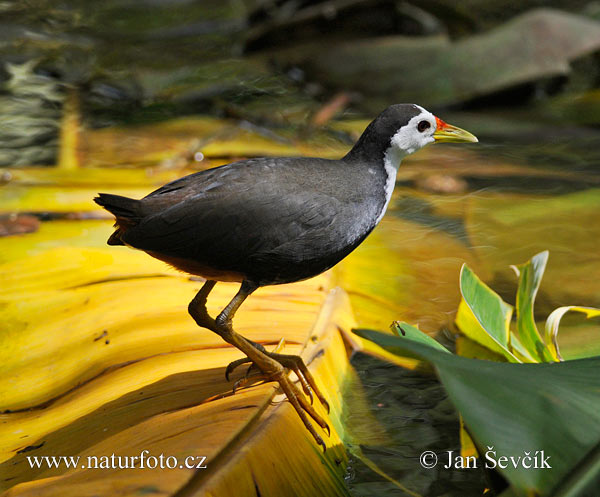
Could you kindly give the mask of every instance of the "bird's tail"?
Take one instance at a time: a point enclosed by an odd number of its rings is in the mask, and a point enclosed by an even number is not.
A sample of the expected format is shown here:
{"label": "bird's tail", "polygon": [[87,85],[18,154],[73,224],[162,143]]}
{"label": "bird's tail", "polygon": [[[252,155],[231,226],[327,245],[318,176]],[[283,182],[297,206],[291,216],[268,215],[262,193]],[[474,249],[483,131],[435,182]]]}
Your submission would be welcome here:
{"label": "bird's tail", "polygon": [[126,197],[112,194],[100,193],[93,199],[96,203],[113,214],[116,218],[115,231],[108,240],[108,245],[124,245],[121,236],[125,233],[127,229],[138,224],[142,217],[141,210],[141,204],[140,200],[133,199]]}

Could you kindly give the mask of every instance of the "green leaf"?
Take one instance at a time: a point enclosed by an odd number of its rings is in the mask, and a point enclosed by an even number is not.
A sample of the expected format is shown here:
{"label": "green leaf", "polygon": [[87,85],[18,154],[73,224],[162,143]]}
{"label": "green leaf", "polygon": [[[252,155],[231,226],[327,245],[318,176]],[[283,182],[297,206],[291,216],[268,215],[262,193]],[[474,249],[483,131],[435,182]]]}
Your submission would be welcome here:
{"label": "green leaf", "polygon": [[511,331],[510,334],[510,343],[513,353],[519,358],[520,358],[522,362],[533,362],[531,363],[538,362],[532,356],[528,350],[523,346],[518,337],[515,333]]}
{"label": "green leaf", "polygon": [[434,339],[414,326],[407,324],[409,323],[395,321],[392,325],[391,330],[398,336],[404,337],[406,339],[418,342],[432,347],[443,352],[450,353],[444,346]]}
{"label": "green leaf", "polygon": [[547,250],[537,254],[528,262],[517,267],[519,275],[519,283],[516,304],[517,326],[517,331],[522,344],[536,360],[543,362],[552,362],[554,359],[548,348],[538,332],[534,317],[534,303],[546,265],[549,254]]}
{"label": "green leaf", "polygon": [[585,457],[578,466],[559,486],[552,495],[552,497],[584,497],[597,494],[598,488],[600,488],[600,444],[597,444]]}
{"label": "green leaf", "polygon": [[463,357],[501,362],[506,362],[506,357],[496,353],[463,335],[457,335],[455,343],[455,353]]}
{"label": "green leaf", "polygon": [[[421,343],[369,330],[355,330],[361,337],[371,340],[392,354],[412,354],[433,364],[452,401],[461,414],[483,457],[490,446],[494,448],[496,461],[500,456],[517,457],[543,450],[551,469],[527,469],[519,465],[497,468],[512,485],[522,491],[534,491],[546,496],[573,471],[577,471],[586,454],[600,442],[600,357],[549,364],[516,364],[477,360],[444,353]],[[596,464],[588,473],[588,478],[597,477],[599,469]]]}
{"label": "green leaf", "polygon": [[479,279],[467,265],[463,264],[460,275],[460,288],[462,296],[455,322],[463,334],[487,348],[504,356],[511,362],[523,362],[509,349],[509,326],[513,308],[502,300],[500,296]]}
{"label": "green leaf", "polygon": [[547,344],[552,343],[553,347],[550,350],[555,360],[563,360],[559,350],[557,339],[558,330],[561,319],[568,311],[580,312],[585,313],[587,318],[600,316],[600,309],[591,307],[569,306],[556,308],[548,317],[545,326],[545,340]]}

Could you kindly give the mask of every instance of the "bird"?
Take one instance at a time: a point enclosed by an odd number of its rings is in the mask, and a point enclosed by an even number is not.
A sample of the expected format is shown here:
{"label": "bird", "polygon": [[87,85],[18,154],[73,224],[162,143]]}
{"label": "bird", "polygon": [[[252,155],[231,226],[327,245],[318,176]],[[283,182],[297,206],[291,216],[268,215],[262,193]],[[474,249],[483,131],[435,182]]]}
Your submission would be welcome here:
{"label": "bird", "polygon": [[[417,104],[396,104],[388,107],[371,122],[348,153],[340,160],[306,157],[270,157],[242,160],[192,174],[168,183],[140,200],[100,192],[94,201],[116,217],[115,230],[108,240],[108,245],[123,245],[143,251],[183,272],[204,278],[205,282],[188,306],[188,311],[198,326],[212,331],[245,354],[246,358],[231,363],[226,370],[226,377],[239,364],[247,362],[258,368],[266,379],[277,382],[317,443],[325,450],[325,444],[310,419],[329,433],[329,426],[313,406],[313,392],[328,412],[329,405],[300,356],[269,352],[260,344],[250,340],[235,331],[232,324],[235,313],[247,298],[260,287],[296,282],[313,277],[333,267],[355,249],[381,221],[389,204],[396,181],[397,170],[404,157],[433,142],[478,142],[477,138],[467,131],[447,123]],[[206,309],[207,298],[217,282],[237,282],[241,284],[235,296],[215,318],[211,317]],[[289,377],[290,370],[295,373],[304,395]]]}

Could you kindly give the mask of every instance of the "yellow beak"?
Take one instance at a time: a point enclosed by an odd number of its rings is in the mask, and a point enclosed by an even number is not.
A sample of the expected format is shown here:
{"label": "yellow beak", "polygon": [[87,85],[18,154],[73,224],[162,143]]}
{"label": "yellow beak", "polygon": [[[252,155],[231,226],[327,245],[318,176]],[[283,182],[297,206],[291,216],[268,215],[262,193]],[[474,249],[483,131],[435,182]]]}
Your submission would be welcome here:
{"label": "yellow beak", "polygon": [[448,124],[436,117],[437,128],[433,135],[436,142],[450,142],[455,143],[478,142],[478,140],[474,135],[467,131],[458,127]]}

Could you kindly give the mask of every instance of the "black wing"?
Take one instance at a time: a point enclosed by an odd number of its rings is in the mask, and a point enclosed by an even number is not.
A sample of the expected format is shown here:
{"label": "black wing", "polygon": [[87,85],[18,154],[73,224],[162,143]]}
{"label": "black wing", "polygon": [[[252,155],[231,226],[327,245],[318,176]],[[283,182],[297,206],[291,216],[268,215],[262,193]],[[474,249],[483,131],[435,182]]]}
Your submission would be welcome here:
{"label": "black wing", "polygon": [[253,260],[290,261],[308,260],[337,250],[355,236],[348,227],[354,218],[361,218],[365,214],[363,206],[336,185],[331,184],[331,167],[343,167],[339,162],[314,159],[260,159],[240,162],[191,175],[164,186],[142,200],[143,219],[122,237],[126,243],[137,248],[177,257],[193,259],[215,267],[237,269],[247,265]]}

